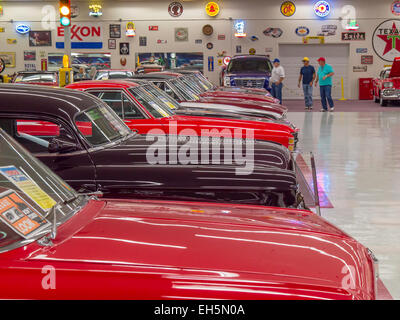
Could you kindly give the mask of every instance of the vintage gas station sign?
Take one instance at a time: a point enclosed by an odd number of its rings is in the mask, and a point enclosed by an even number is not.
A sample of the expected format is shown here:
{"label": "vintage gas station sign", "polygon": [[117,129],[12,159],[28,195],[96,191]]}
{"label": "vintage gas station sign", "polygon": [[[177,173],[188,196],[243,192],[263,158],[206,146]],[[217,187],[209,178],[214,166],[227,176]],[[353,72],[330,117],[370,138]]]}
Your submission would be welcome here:
{"label": "vintage gas station sign", "polygon": [[[71,49],[101,49],[103,46],[102,40],[103,32],[101,24],[76,23],[71,26]],[[64,27],[58,26],[56,34],[56,48],[60,49],[64,49]]]}
{"label": "vintage gas station sign", "polygon": [[282,3],[281,6],[280,10],[283,15],[287,17],[293,16],[296,10],[296,8],[295,4],[291,1],[286,1]]}
{"label": "vintage gas station sign", "polygon": [[372,38],[372,42],[375,53],[382,59],[386,61],[391,62],[400,55],[400,20],[396,19],[391,19],[385,21],[378,25],[373,34]]}
{"label": "vintage gas station sign", "polygon": [[215,2],[208,2],[205,8],[207,15],[214,17],[214,16],[218,15],[218,14],[220,10],[219,5]]}

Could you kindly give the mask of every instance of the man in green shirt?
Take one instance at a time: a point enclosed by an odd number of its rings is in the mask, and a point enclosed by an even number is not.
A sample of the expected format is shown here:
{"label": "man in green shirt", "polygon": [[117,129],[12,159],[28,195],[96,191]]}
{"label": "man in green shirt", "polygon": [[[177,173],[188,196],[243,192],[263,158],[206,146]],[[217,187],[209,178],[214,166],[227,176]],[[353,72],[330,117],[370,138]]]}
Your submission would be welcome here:
{"label": "man in green shirt", "polygon": [[332,113],[334,110],[334,103],[331,95],[332,85],[332,76],[334,75],[334,71],[331,65],[327,64],[325,58],[322,57],[317,60],[320,66],[317,73],[317,78],[315,84],[316,87],[319,82],[320,87],[320,91],[322,107],[321,112],[325,112],[328,111],[328,103]]}

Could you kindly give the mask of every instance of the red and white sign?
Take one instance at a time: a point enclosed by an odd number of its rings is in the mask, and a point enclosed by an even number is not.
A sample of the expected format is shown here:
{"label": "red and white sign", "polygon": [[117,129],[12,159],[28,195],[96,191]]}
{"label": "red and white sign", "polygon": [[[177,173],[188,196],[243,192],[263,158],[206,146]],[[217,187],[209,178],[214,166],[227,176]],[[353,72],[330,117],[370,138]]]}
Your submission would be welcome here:
{"label": "red and white sign", "polygon": [[229,56],[225,56],[227,57],[224,57],[223,61],[224,65],[228,65],[231,59],[231,57]]}
{"label": "red and white sign", "polygon": [[[71,37],[71,44],[72,48],[101,48],[102,44],[103,32],[101,24],[83,23],[77,23],[72,25],[70,29]],[[64,27],[58,26],[56,34],[56,47],[58,48],[63,47],[64,37]]]}

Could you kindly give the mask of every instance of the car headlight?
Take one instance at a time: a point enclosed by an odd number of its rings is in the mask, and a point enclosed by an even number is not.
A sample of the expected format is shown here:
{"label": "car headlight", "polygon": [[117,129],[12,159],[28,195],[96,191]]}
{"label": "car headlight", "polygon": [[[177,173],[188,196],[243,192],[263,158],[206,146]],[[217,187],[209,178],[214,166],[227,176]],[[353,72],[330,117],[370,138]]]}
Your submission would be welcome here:
{"label": "car headlight", "polygon": [[391,82],[384,82],[383,86],[385,87],[383,88],[392,88],[393,87],[393,83]]}
{"label": "car headlight", "polygon": [[231,85],[230,81],[230,77],[226,76],[225,78],[224,76],[224,86],[230,86]]}

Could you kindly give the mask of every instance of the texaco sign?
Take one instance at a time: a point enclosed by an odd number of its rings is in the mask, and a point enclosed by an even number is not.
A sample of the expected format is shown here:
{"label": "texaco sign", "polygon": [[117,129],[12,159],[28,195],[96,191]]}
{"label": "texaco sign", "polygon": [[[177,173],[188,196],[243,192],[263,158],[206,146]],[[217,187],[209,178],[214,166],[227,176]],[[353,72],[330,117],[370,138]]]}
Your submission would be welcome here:
{"label": "texaco sign", "polygon": [[375,29],[372,40],[374,50],[377,55],[382,59],[389,62],[393,62],[394,58],[400,56],[400,19],[391,19],[383,22]]}

